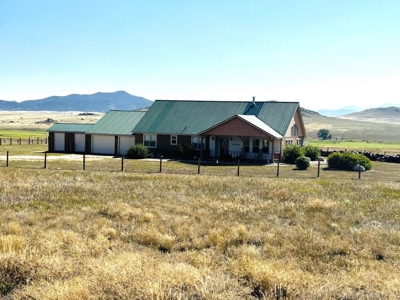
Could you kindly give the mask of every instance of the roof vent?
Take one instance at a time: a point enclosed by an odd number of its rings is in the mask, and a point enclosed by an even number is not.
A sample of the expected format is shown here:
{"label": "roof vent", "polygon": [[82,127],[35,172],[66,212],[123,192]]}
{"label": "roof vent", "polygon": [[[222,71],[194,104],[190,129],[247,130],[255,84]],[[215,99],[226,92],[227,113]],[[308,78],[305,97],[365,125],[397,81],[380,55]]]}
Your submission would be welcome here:
{"label": "roof vent", "polygon": [[254,97],[253,95],[252,100],[253,105],[255,105],[255,95]]}

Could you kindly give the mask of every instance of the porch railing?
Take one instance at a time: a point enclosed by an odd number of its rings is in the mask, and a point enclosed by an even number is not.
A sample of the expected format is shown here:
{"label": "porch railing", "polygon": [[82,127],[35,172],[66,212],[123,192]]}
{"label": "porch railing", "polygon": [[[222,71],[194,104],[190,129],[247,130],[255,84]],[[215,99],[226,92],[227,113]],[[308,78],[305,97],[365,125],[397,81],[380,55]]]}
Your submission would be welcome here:
{"label": "porch railing", "polygon": [[263,160],[269,162],[271,161],[272,157],[273,156],[269,153],[251,153],[247,152],[243,154],[242,152],[236,151],[230,151],[228,152],[231,158],[238,158],[252,160]]}

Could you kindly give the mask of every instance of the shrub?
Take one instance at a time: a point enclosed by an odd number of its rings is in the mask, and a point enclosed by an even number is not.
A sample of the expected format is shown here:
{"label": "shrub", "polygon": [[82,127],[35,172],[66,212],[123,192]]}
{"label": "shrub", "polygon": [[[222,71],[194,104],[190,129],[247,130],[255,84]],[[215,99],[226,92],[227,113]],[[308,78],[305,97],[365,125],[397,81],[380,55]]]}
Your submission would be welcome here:
{"label": "shrub", "polygon": [[305,170],[309,168],[310,164],[310,158],[303,156],[301,156],[297,158],[295,162],[296,163],[296,167],[300,170]]}
{"label": "shrub", "polygon": [[303,147],[303,152],[304,156],[308,157],[313,161],[315,161],[320,155],[320,151],[318,147],[316,146],[308,145]]}
{"label": "shrub", "polygon": [[148,157],[149,153],[149,151],[147,147],[141,144],[134,144],[136,145],[132,145],[125,154],[127,158],[136,159],[143,159]]}
{"label": "shrub", "polygon": [[284,150],[283,153],[283,162],[289,163],[290,164],[294,164],[297,158],[303,155],[303,148],[297,145],[287,145]]}
{"label": "shrub", "polygon": [[194,157],[195,152],[194,148],[192,144],[187,144],[181,145],[183,144],[178,144],[173,151],[173,153],[174,157],[179,158],[190,159]]}
{"label": "shrub", "polygon": [[364,166],[365,170],[369,170],[372,168],[372,164],[370,160],[368,158],[361,154],[357,154],[349,152],[341,153],[336,152],[329,155],[327,159],[329,168],[332,168],[346,170],[352,170],[355,165],[358,164]]}

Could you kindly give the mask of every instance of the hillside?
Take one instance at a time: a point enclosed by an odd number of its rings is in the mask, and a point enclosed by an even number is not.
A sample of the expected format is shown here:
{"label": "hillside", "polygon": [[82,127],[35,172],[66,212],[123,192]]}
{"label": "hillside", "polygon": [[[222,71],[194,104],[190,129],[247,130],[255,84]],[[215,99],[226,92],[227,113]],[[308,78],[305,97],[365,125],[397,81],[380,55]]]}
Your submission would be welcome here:
{"label": "hillside", "polygon": [[28,100],[20,102],[0,100],[0,110],[9,111],[73,111],[96,112],[106,112],[112,109],[131,110],[151,106],[152,102],[150,100],[132,95],[124,91],[119,91],[111,93],[97,93],[89,95],[72,94],[65,96],[54,96],[37,100]]}
{"label": "hillside", "polygon": [[360,112],[356,112],[339,116],[337,118],[344,119],[363,121],[381,123],[387,123],[400,124],[400,107],[390,106],[392,107],[387,107],[373,108],[365,110]]}
{"label": "hillside", "polygon": [[385,122],[383,118],[381,118],[382,121],[377,124],[376,120],[379,119],[376,115],[373,123],[372,119],[368,121],[356,119],[332,117],[327,117],[322,115],[317,112],[305,109],[302,108],[302,113],[308,139],[317,139],[317,132],[321,129],[328,129],[331,133],[333,139],[357,140],[376,141],[395,142],[399,142],[398,132],[400,132],[400,123],[389,122]]}

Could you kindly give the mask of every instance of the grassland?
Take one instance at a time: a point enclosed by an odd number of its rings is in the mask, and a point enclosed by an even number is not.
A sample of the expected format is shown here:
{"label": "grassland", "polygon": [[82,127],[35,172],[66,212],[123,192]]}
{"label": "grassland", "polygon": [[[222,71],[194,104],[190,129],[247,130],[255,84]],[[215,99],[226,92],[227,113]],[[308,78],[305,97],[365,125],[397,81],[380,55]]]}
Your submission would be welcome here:
{"label": "grassland", "polygon": [[321,178],[316,178],[316,165],[304,172],[294,170],[292,166],[280,165],[280,177],[276,178],[276,166],[243,165],[238,178],[236,164],[202,166],[199,176],[196,164],[166,161],[160,174],[158,161],[125,161],[125,172],[120,172],[121,160],[109,157],[87,156],[86,171],[82,171],[82,155],[49,155],[48,168],[43,170],[43,153],[45,145],[7,146],[11,153],[10,166],[5,168],[4,155],[0,156],[0,295],[14,299],[239,299],[272,298],[285,295],[290,299],[397,299],[400,292],[400,201],[399,165],[376,162],[372,171],[364,173],[359,181],[356,172],[321,170]]}

